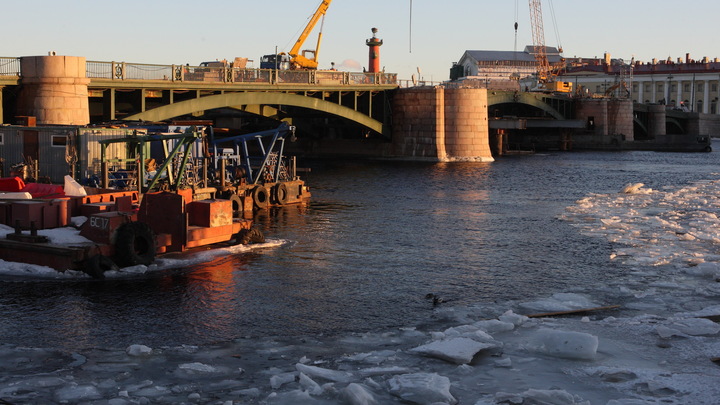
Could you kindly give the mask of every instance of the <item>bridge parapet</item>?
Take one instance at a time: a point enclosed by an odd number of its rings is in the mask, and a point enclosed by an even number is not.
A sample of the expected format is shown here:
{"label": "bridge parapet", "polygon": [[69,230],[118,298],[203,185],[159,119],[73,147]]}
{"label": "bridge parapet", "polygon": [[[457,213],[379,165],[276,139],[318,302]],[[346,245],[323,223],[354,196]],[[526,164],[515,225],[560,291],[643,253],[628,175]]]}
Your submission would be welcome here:
{"label": "bridge parapet", "polygon": [[[396,73],[386,73],[348,72],[328,70],[281,70],[234,67],[230,65],[220,66],[201,66],[150,64],[120,62],[92,61],[86,61],[86,68],[87,78],[91,79],[167,81],[174,82],[235,83],[245,83],[275,85],[289,84],[318,85],[346,85],[350,86],[365,85],[399,86]],[[0,76],[22,77],[20,58],[14,57],[0,57]]]}
{"label": "bridge parapet", "polygon": [[286,70],[260,69],[233,67],[229,65],[219,66],[161,65],[115,62],[87,61],[87,78],[96,79],[129,80],[155,80],[180,82],[239,83],[266,84],[270,85],[289,84],[344,85],[398,85],[397,74],[391,73],[376,73],[309,70]]}
{"label": "bridge parapet", "polygon": [[20,76],[21,66],[20,62],[20,58],[0,57],[0,76],[16,76],[14,77]]}

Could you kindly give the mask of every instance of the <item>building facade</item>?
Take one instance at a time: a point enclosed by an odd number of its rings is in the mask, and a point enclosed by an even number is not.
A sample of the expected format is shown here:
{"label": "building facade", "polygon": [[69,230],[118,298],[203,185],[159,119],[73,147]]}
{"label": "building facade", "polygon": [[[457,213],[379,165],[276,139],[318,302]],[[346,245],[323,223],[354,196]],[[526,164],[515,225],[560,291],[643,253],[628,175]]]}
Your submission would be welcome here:
{"label": "building facade", "polygon": [[587,60],[569,67],[563,75],[563,80],[570,81],[588,95],[613,95],[629,98],[638,103],[651,104],[659,104],[685,111],[709,114],[720,114],[718,103],[720,96],[720,63],[717,58],[710,60],[704,57],[701,61],[692,60],[688,54],[685,58],[669,59],[660,61],[654,60],[648,63],[632,61],[628,64],[621,60],[614,60],[607,55],[603,60]]}

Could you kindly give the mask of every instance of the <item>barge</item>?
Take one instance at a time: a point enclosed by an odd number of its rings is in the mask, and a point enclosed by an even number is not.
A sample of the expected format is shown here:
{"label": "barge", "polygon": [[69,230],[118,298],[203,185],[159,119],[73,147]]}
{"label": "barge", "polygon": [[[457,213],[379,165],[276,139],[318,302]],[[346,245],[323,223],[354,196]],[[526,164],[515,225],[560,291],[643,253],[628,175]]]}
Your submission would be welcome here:
{"label": "barge", "polygon": [[[25,185],[19,177],[0,179],[0,192],[5,191],[5,198],[0,194],[0,223],[13,227],[14,231],[0,239],[0,256],[3,260],[43,265],[61,271],[70,269],[83,271],[93,277],[101,279],[106,271],[130,266],[151,264],[158,255],[220,244],[247,244],[265,241],[262,232],[253,226],[252,211],[270,206],[303,203],[311,197],[308,189],[282,157],[282,148],[285,139],[294,129],[283,123],[278,129],[226,139],[207,139],[204,131],[193,128],[181,134],[148,135],[139,133],[129,137],[102,140],[102,188],[82,186],[67,175],[64,187],[50,184],[30,183]],[[78,217],[87,219],[77,228],[84,242],[59,244],[44,236],[38,234],[38,230],[73,226],[71,220]],[[130,159],[106,158],[105,151],[108,145],[123,143],[126,149],[132,151]],[[148,153],[152,142],[162,142],[164,157],[158,168]],[[126,160],[136,164],[130,175],[122,176],[119,167],[126,167]],[[122,179],[128,189],[111,188],[111,178]],[[250,141],[258,141],[259,158],[251,156]],[[193,154],[201,151],[201,165],[193,164]],[[232,143],[236,148],[218,151],[218,145]],[[213,145],[215,153],[211,154],[199,146]]]}

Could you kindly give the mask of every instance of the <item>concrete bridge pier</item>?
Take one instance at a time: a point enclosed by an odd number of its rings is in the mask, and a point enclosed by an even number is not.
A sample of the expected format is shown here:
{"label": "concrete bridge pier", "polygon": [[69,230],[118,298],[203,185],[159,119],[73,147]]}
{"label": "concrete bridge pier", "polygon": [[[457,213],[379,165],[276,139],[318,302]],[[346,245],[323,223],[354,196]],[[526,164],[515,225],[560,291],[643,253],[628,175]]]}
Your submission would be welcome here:
{"label": "concrete bridge pier", "polygon": [[88,100],[88,85],[90,81],[86,76],[86,61],[85,57],[53,56],[43,56],[21,57],[22,78],[17,110],[17,116],[35,116],[37,124],[46,125],[86,125],[90,122]]}
{"label": "concrete bridge pier", "polygon": [[424,160],[445,161],[466,161],[493,162],[489,142],[487,89],[447,89],[440,87],[420,87],[398,90],[393,101],[393,147],[395,156]]}
{"label": "concrete bridge pier", "polygon": [[629,141],[634,140],[633,104],[631,100],[593,99],[578,99],[576,103],[576,118],[585,121],[585,130],[576,132],[575,137],[584,144],[592,148],[620,147],[620,140]]}
{"label": "concrete bridge pier", "polygon": [[666,110],[665,105],[647,105],[648,121],[648,138],[653,139],[666,135],[667,131],[666,124]]}

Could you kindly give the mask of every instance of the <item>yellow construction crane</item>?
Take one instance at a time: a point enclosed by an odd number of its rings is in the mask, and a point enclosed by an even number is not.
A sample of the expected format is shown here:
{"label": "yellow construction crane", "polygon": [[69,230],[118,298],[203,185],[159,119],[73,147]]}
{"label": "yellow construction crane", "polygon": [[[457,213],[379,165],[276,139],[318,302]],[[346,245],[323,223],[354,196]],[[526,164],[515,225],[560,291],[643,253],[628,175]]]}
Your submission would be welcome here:
{"label": "yellow construction crane", "polygon": [[[557,75],[548,60],[545,44],[541,0],[529,0],[533,44],[534,48],[534,53],[537,63],[537,73],[539,86],[541,90],[567,93],[572,92],[572,83],[568,82],[556,81]],[[558,50],[562,53],[562,47]]]}
{"label": "yellow construction crane", "polygon": [[287,54],[283,53],[278,54],[264,55],[261,60],[261,68],[272,69],[317,69],[318,65],[318,57],[322,36],[322,23],[318,36],[315,50],[300,50],[304,43],[320,19],[323,19],[332,0],[323,0],[298,38],[294,46]]}

